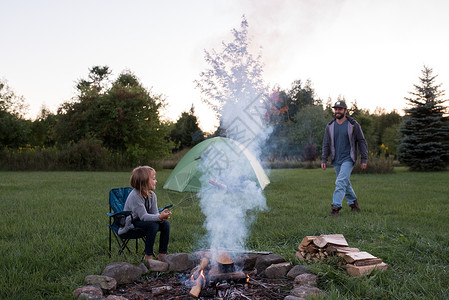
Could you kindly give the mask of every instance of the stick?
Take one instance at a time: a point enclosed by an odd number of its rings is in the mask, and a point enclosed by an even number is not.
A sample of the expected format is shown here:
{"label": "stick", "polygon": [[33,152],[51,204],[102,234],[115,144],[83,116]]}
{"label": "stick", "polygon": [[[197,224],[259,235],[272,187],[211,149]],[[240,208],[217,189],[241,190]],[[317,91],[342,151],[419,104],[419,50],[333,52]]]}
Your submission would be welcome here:
{"label": "stick", "polygon": [[186,201],[190,200],[196,197],[197,197],[198,194],[197,194],[190,196],[186,198],[185,198],[178,203],[173,205],[171,208],[172,211],[173,209],[174,208],[178,206],[182,203]]}
{"label": "stick", "polygon": [[254,284],[261,286],[265,288],[268,288],[266,285],[254,279],[250,278],[249,283]]}

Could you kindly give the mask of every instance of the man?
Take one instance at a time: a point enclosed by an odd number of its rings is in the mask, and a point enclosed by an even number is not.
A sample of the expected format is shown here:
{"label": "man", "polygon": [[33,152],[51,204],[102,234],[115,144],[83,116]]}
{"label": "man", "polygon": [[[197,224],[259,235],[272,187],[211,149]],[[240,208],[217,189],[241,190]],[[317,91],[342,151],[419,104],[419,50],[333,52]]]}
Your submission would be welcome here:
{"label": "man", "polygon": [[360,212],[358,201],[350,182],[350,176],[357,159],[358,148],[360,149],[361,157],[361,166],[362,170],[366,168],[367,164],[367,143],[365,139],[360,125],[352,118],[346,115],[347,107],[345,101],[337,101],[333,107],[334,111],[335,119],[327,124],[323,140],[322,155],[322,161],[321,168],[326,171],[326,164],[330,153],[331,155],[331,160],[337,176],[336,183],[336,187],[333,196],[332,208],[330,216],[339,216],[339,212],[342,207],[342,203],[345,196],[352,211]]}

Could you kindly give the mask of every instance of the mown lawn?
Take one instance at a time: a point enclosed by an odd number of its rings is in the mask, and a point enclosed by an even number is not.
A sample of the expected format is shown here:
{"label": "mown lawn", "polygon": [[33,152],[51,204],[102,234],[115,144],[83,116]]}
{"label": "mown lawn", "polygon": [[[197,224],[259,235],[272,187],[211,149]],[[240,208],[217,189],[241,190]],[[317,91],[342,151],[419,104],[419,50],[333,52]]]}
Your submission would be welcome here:
{"label": "mown lawn", "polygon": [[[337,233],[343,234],[351,247],[356,247],[383,259],[389,266],[388,271],[361,278],[347,276],[343,269],[332,264],[310,264],[311,268],[320,278],[320,288],[326,292],[326,299],[449,299],[449,173],[414,173],[398,167],[395,174],[353,174],[352,181],[362,209],[361,213],[353,215],[345,205],[339,218],[328,218],[335,177],[333,170],[318,170],[292,169],[272,170],[270,175],[271,183],[265,190],[269,211],[259,213],[248,239],[248,249],[276,252],[297,265],[295,250],[304,236]],[[107,226],[108,192],[112,187],[128,186],[130,172],[0,172],[0,298],[5,299],[72,299],[72,291],[84,284],[84,276],[91,274],[100,274],[105,265],[112,261],[123,260],[123,256],[108,255],[108,231]],[[173,210],[170,252],[192,252],[199,248],[205,231],[202,227],[204,219],[198,205],[198,198],[185,202]],[[191,194],[164,191],[162,187],[171,170],[158,171],[158,191],[159,206],[178,202]],[[129,255],[128,261],[137,265],[141,255]]]}

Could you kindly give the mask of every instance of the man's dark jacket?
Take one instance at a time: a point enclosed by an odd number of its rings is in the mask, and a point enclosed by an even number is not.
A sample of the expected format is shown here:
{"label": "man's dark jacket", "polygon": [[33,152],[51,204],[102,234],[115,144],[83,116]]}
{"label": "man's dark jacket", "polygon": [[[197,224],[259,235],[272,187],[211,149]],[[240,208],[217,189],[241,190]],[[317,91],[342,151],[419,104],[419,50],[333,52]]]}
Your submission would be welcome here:
{"label": "man's dark jacket", "polygon": [[[351,148],[350,155],[353,162],[356,163],[357,159],[358,148],[360,148],[361,158],[361,163],[367,163],[368,154],[367,147],[367,143],[364,137],[360,124],[352,118],[346,115],[348,122],[348,134]],[[335,157],[334,132],[334,122],[336,121],[335,119],[330,122],[326,125],[325,133],[323,138],[322,155],[322,162],[326,163],[330,153],[331,155],[331,161],[333,161]]]}

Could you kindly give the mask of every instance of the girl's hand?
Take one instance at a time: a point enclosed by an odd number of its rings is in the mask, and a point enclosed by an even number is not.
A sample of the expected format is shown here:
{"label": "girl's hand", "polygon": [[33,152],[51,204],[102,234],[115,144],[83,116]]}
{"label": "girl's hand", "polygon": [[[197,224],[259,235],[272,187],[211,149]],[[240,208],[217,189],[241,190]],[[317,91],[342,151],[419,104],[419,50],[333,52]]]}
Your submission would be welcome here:
{"label": "girl's hand", "polygon": [[169,219],[170,219],[170,217],[172,213],[172,212],[167,209],[166,209],[159,214],[159,218],[161,221],[165,221]]}

